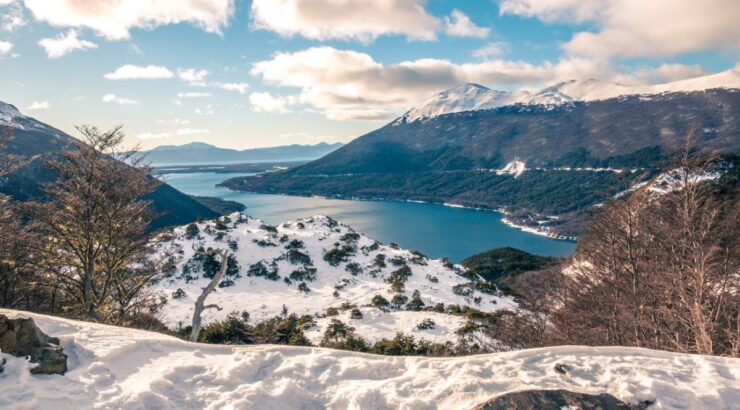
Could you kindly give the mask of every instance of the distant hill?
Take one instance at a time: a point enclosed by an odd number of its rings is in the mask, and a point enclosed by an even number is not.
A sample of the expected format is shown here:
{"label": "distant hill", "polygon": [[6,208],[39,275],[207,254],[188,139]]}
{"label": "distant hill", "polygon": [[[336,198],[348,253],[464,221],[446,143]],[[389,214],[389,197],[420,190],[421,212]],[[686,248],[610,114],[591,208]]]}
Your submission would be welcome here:
{"label": "distant hill", "polygon": [[218,147],[205,143],[196,142],[182,145],[163,145],[142,153],[152,164],[179,164],[233,162],[298,161],[313,160],[321,157],[343,146],[340,142],[331,144],[323,142],[313,145],[301,145],[297,144],[265,148],[238,150]]}
{"label": "distant hill", "polygon": [[647,95],[630,95],[593,101],[570,101],[560,104],[516,104],[493,108],[443,114],[410,120],[406,115],[320,159],[290,170],[252,177],[235,178],[222,183],[225,187],[258,192],[377,199],[406,199],[505,210],[511,213],[509,220],[547,233],[571,236],[578,235],[589,216],[606,197],[617,194],[654,175],[665,165],[671,151],[684,145],[692,129],[695,149],[721,153],[737,153],[740,148],[740,89],[715,88],[703,91],[669,92]]}
{"label": "distant hill", "polygon": [[[45,166],[42,160],[56,155],[63,149],[70,146],[74,141],[72,137],[62,131],[22,114],[12,105],[0,102],[0,127],[10,129],[12,138],[4,149],[5,153],[23,156],[27,158],[37,157],[31,163],[4,179],[0,179],[0,192],[10,196],[16,200],[27,200],[43,197],[42,185],[55,179],[53,172]],[[152,223],[152,228],[184,224],[200,218],[208,219],[220,215],[214,209],[162,182],[147,198],[152,201],[154,210],[164,214]],[[224,204],[222,208],[233,211],[235,207]]]}

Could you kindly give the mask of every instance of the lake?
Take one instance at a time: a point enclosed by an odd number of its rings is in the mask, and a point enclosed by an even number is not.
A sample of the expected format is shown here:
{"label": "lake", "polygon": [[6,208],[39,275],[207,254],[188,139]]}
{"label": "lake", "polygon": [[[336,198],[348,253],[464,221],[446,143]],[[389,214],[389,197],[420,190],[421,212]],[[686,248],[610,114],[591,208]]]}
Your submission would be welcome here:
{"label": "lake", "polygon": [[273,225],[303,217],[324,214],[346,224],[376,240],[386,243],[394,242],[404,248],[418,250],[432,258],[447,257],[455,263],[471,255],[497,247],[509,246],[539,255],[568,256],[576,246],[573,242],[552,239],[524,232],[501,223],[502,214],[496,212],[447,207],[441,205],[405,202],[367,201],[342,200],[319,198],[236,192],[214,186],[221,181],[244,174],[208,173],[184,173],[180,174],[166,174],[161,177],[176,188],[190,195],[217,197],[242,203],[247,207],[245,213]]}

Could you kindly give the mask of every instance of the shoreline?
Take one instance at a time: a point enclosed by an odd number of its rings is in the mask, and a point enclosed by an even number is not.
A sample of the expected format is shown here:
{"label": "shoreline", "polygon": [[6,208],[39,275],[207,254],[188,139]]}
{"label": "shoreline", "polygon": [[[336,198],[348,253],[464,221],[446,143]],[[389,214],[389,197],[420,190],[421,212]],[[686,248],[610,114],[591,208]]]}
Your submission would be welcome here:
{"label": "shoreline", "polygon": [[572,242],[576,242],[578,237],[567,236],[540,230],[531,226],[518,224],[510,220],[508,217],[511,213],[503,208],[474,207],[450,202],[434,202],[402,198],[395,199],[383,198],[372,198],[349,196],[334,196],[332,197],[320,195],[304,195],[240,190],[236,190],[220,185],[216,185],[231,192],[250,193],[255,194],[306,197],[332,200],[358,201],[381,202],[395,202],[408,203],[427,204],[459,209],[473,210],[478,211],[499,213],[503,216],[500,220],[503,224],[511,228],[517,229],[527,233],[556,240]]}

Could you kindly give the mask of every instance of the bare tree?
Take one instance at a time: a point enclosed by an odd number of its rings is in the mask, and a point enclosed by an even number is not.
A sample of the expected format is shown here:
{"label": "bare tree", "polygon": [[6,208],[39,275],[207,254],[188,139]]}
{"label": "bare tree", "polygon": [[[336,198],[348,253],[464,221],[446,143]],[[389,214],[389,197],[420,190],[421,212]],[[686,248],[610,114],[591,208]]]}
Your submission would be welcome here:
{"label": "bare tree", "polygon": [[692,159],[687,148],[677,164],[666,176],[669,182],[656,193],[649,185],[627,198],[613,201],[582,238],[574,255],[573,267],[563,275],[564,283],[558,309],[552,317],[557,339],[562,342],[607,345],[639,346],[686,352],[737,356],[740,333],[740,258],[737,235],[739,207],[736,171],[727,172],[719,184],[700,182],[716,175],[713,168],[718,166],[719,161]]}
{"label": "bare tree", "polygon": [[132,279],[131,267],[142,260],[149,252],[149,240],[148,225],[153,217],[149,202],[141,199],[156,187],[156,180],[148,176],[149,168],[134,157],[136,150],[118,151],[124,136],[119,127],[104,132],[94,127],[84,126],[78,128],[83,138],[71,149],[63,151],[60,158],[47,161],[47,165],[57,174],[57,181],[45,187],[46,201],[29,204],[27,208],[38,232],[45,237],[36,250],[41,258],[37,263],[50,280],[62,288],[64,295],[72,300],[70,308],[73,312],[95,320],[110,320],[114,306],[113,294],[128,294],[137,292],[148,277]]}
{"label": "bare tree", "polygon": [[209,305],[205,305],[206,299],[215,288],[222,278],[228,269],[228,251],[224,250],[219,250],[218,253],[221,258],[221,265],[219,269],[213,277],[207,287],[203,289],[203,291],[196,301],[192,322],[192,328],[189,340],[192,342],[197,342],[202,326],[202,320],[201,315],[203,310],[214,308],[220,311],[223,309],[214,304]]}

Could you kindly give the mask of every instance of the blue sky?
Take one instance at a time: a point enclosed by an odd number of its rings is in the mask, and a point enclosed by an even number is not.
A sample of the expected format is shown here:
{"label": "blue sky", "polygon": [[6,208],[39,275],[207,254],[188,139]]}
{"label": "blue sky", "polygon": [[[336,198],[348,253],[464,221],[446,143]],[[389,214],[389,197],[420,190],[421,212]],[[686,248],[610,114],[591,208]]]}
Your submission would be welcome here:
{"label": "blue sky", "polygon": [[730,69],[738,64],[740,3],[735,0],[656,0],[649,2],[633,0],[375,0],[139,0],[0,0],[0,100],[74,135],[74,125],[83,123],[107,127],[123,124],[130,144],[141,143],[143,147],[201,141],[221,146],[243,148],[326,141],[346,141],[378,127],[434,93],[462,82],[476,82],[498,89],[533,88],[573,78],[594,78],[625,83],[652,83],[672,81]]}

